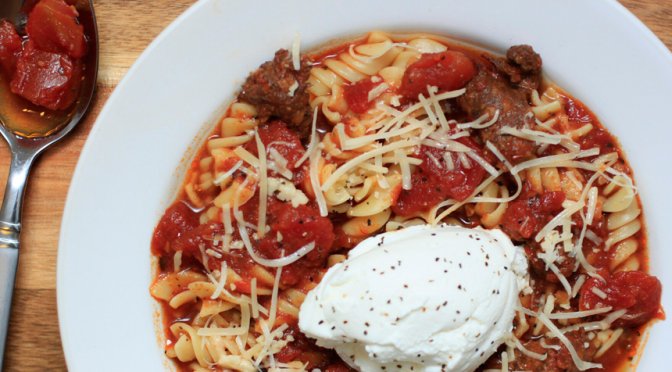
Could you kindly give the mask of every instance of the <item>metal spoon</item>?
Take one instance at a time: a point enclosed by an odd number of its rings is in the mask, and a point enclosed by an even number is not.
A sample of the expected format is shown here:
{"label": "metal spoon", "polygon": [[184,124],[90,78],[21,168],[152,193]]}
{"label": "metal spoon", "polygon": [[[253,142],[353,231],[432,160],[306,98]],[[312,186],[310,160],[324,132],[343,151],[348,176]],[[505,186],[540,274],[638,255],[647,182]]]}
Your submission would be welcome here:
{"label": "metal spoon", "polygon": [[[35,159],[42,151],[68,134],[79,122],[86,112],[92,99],[97,78],[98,62],[98,39],[96,21],[91,0],[80,0],[76,6],[79,13],[79,21],[84,27],[84,32],[88,39],[89,49],[87,55],[83,57],[84,67],[82,84],[77,102],[73,105],[70,113],[62,116],[63,122],[54,124],[57,129],[42,136],[22,136],[7,129],[12,127],[9,116],[0,114],[0,133],[8,143],[12,154],[12,159],[3,202],[0,212],[0,370],[2,370],[14,286],[18,261],[22,203],[29,170]],[[20,11],[25,3],[36,3],[36,0],[0,0],[0,19],[10,19],[18,30],[23,30],[27,16]]]}

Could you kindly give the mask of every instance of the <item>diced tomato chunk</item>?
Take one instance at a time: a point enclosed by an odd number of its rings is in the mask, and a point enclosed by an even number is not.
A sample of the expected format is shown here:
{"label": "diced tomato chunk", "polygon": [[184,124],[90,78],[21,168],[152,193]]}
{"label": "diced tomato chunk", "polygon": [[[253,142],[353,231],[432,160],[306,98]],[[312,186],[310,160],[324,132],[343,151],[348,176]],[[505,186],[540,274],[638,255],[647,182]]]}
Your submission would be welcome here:
{"label": "diced tomato chunk", "polygon": [[586,135],[579,140],[579,145],[580,143],[582,149],[591,149],[596,147],[600,147],[600,153],[607,153],[612,152],[616,149],[614,147],[616,142],[610,133],[602,128],[598,127],[593,129]]}
{"label": "diced tomato chunk", "polygon": [[[537,221],[538,222],[532,209],[525,202],[516,201],[509,204],[504,217],[502,220],[502,226],[507,233],[512,236],[514,240],[528,239],[539,229]],[[510,233],[515,231],[515,234]]]}
{"label": "diced tomato chunk", "polygon": [[296,360],[296,358],[303,354],[303,350],[300,349],[294,346],[290,343],[284,347],[276,354],[274,356],[278,362],[283,363],[288,363],[292,361]]}
{"label": "diced tomato chunk", "polygon": [[[454,168],[450,170],[443,156],[446,151],[434,147],[422,146],[419,155],[423,161],[418,172],[412,175],[412,186],[410,190],[401,190],[398,198],[393,206],[393,211],[400,216],[407,216],[417,212],[426,210],[448,198],[453,198],[459,201],[463,201],[471,195],[483,178],[486,172],[484,168],[471,159],[470,162],[471,168],[466,168],[455,153],[450,154]],[[473,149],[479,155],[483,157],[482,148],[469,137],[455,140]]]}
{"label": "diced tomato chunk", "polygon": [[540,196],[539,205],[539,210],[543,212],[555,212],[559,211],[563,209],[562,204],[566,199],[566,195],[561,191],[549,191],[551,192],[546,192]]}
{"label": "diced tomato chunk", "polygon": [[460,89],[464,87],[471,80],[475,73],[475,69],[471,60],[464,53],[453,51],[445,51],[440,53],[428,54],[424,54],[421,59],[412,64],[407,68],[403,78],[399,93],[409,100],[417,101],[420,93],[427,97],[428,95],[427,86],[431,86],[438,87],[438,93]]}
{"label": "diced tomato chunk", "polygon": [[[324,264],[330,253],[334,251],[333,242],[335,237],[332,223],[329,218],[320,216],[319,211],[307,205],[299,205],[295,208],[290,202],[282,202],[274,196],[268,196],[267,203],[266,223],[271,229],[262,239],[252,240],[252,246],[259,256],[269,259],[277,259],[286,256],[290,255],[314,241],[315,246],[308,254],[292,264],[284,267],[282,272],[281,281],[282,285],[293,285],[297,283],[306,275],[310,275],[313,268],[320,267]],[[258,191],[248,202],[240,207],[245,219],[248,223],[257,224],[258,220],[259,198]]]}
{"label": "diced tomato chunk", "polygon": [[[297,134],[288,129],[286,125],[279,119],[268,124],[258,127],[258,133],[261,141],[266,148],[267,156],[271,161],[275,160],[274,155],[276,152],[283,158],[279,161],[287,160],[286,168],[293,172],[296,168],[296,164],[303,155],[305,151]],[[245,146],[246,150],[258,157],[258,151],[256,141],[249,141]],[[273,171],[270,176],[274,176]]]}
{"label": "diced tomato chunk", "polygon": [[13,76],[15,70],[16,60],[20,53],[22,48],[22,44],[19,36],[13,26],[12,23],[7,20],[0,20],[0,64],[9,77]]}
{"label": "diced tomato chunk", "polygon": [[[344,86],[344,98],[350,109],[354,112],[359,114],[363,114],[368,110],[372,103],[369,99],[369,93],[375,88],[383,83],[383,79],[377,75],[371,78],[366,78],[348,86]],[[376,82],[372,81],[376,79]]]}
{"label": "diced tomato chunk", "polygon": [[251,283],[250,281],[244,279],[239,281],[235,281],[233,284],[235,285],[236,291],[243,293],[251,293],[252,288]]}
{"label": "diced tomato chunk", "polygon": [[[622,309],[628,309],[625,314],[613,323],[617,327],[635,327],[644,324],[656,316],[661,308],[662,285],[660,281],[655,277],[639,271],[630,271],[628,272],[618,272],[606,278],[606,284],[599,278],[592,278],[583,285],[581,292],[580,310],[587,310],[606,307],[612,307],[614,311]],[[595,289],[606,293],[606,298],[602,298],[592,290]]]}
{"label": "diced tomato chunk", "polygon": [[168,245],[173,243],[179,238],[189,233],[200,225],[198,215],[186,204],[182,202],[177,202],[167,209],[157,226],[151,243],[152,251],[155,255],[161,256],[164,251],[168,248],[172,248],[172,250],[180,250],[173,247],[168,247]]}
{"label": "diced tomato chunk", "polygon": [[[268,213],[268,218],[270,222],[271,232],[259,243],[259,250],[265,257],[274,259],[282,256],[282,250],[286,256],[315,241],[315,248],[306,256],[306,260],[311,261],[324,262],[332,248],[332,244],[334,239],[333,226],[328,218],[320,216],[319,212],[305,205],[299,205],[295,208],[291,203],[281,203],[269,198]],[[281,242],[276,241],[278,232],[282,237]]]}
{"label": "diced tomato chunk", "polygon": [[562,96],[567,115],[569,121],[581,123],[590,123],[595,121],[594,115],[581,103],[567,96]]}
{"label": "diced tomato chunk", "polygon": [[561,191],[546,192],[542,194],[538,194],[533,189],[529,182],[525,181],[523,185],[523,190],[519,198],[509,204],[501,223],[503,230],[515,240],[520,240],[529,238],[536,233],[552,219],[557,213],[563,209],[562,204],[566,200],[566,195]]}
{"label": "diced tomato chunk", "polygon": [[54,53],[63,53],[75,58],[81,58],[87,53],[87,45],[83,27],[77,21],[78,13],[74,7],[68,5],[62,0],[41,0],[33,9],[28,18],[26,29],[30,40],[32,41],[42,50]]}
{"label": "diced tomato chunk", "polygon": [[22,53],[17,61],[15,75],[11,82],[11,91],[25,98],[38,105],[55,110],[64,109],[72,105],[77,98],[79,90],[81,75],[81,60],[75,60],[64,54],[46,52],[36,48],[32,41],[28,41],[25,45]]}

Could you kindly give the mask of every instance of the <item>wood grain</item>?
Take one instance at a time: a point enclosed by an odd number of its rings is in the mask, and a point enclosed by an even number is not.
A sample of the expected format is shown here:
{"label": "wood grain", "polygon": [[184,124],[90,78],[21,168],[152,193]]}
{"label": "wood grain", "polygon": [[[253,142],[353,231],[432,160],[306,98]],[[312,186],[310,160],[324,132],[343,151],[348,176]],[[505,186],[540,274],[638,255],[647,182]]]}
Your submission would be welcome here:
{"label": "wood grain", "polygon": [[[56,307],[56,259],[61,218],[70,181],[82,148],[95,119],[114,88],[138,56],[160,32],[196,0],[94,0],[100,36],[100,51],[101,55],[98,88],[91,112],[72,134],[41,156],[34,166],[26,194],[23,215],[23,228],[20,260],[7,347],[4,372],[67,371],[61,346]],[[672,3],[668,0],[620,0],[623,4],[649,27],[668,47],[672,49]],[[10,153],[4,142],[0,147],[0,180],[6,179],[9,167]],[[0,185],[0,194],[4,192],[4,185]]]}

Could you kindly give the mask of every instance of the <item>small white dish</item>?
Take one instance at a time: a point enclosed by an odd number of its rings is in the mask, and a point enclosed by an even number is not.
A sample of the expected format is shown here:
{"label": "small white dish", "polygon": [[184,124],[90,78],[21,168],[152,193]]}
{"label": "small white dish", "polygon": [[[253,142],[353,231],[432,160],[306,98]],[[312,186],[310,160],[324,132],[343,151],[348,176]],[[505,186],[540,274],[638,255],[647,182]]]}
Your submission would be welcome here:
{"label": "small white dish", "polygon": [[[672,54],[646,27],[614,0],[566,1],[487,0],[471,1],[423,0],[410,3],[406,1],[348,1],[334,2],[287,0],[283,2],[202,0],[182,15],[155,40],[132,67],[107,102],[87,140],[71,184],[62,223],[58,261],[58,304],[62,343],[70,372],[164,371],[170,368],[159,344],[161,325],[155,325],[157,308],[148,290],[152,277],[149,245],[155,224],[174,197],[190,157],[247,74],[272,56],[277,49],[290,47],[296,30],[301,31],[304,50],[335,38],[359,35],[371,30],[420,31],[448,35],[503,49],[515,44],[530,43],[543,57],[546,74],[594,111],[606,127],[619,137],[635,172],[648,223],[651,252],[651,272],[663,281],[663,307],[672,309],[672,271],[664,269],[672,260],[666,237],[671,206],[669,191],[672,177],[665,167],[672,154],[668,104],[672,93]],[[653,327],[638,371],[658,371],[668,358],[672,324],[669,320]]]}

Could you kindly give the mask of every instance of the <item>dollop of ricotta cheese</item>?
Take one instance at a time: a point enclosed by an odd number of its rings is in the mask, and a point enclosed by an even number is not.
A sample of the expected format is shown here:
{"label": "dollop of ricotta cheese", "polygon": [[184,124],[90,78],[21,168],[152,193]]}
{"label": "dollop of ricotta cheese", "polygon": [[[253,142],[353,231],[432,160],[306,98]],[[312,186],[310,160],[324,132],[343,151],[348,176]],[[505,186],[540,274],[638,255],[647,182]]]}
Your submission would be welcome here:
{"label": "dollop of ricotta cheese", "polygon": [[511,330],[520,290],[529,289],[527,261],[522,250],[514,245],[502,231],[443,226],[415,226],[403,230],[385,233],[365,240],[351,251],[347,260],[330,268],[318,286],[309,293],[300,310],[299,327],[309,337],[316,339],[319,346],[335,349],[342,359],[352,367],[363,372],[399,371],[464,372],[473,371],[495,352]]}

